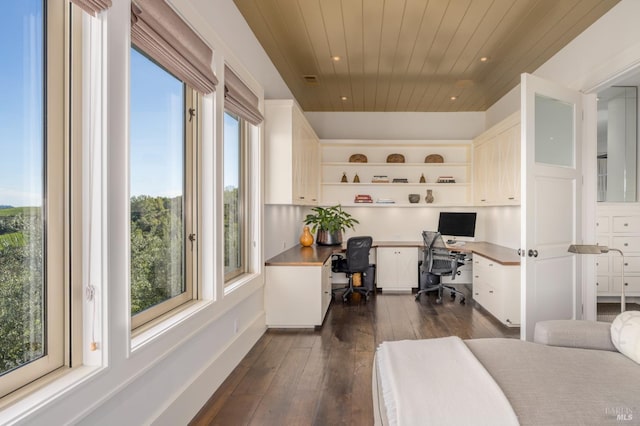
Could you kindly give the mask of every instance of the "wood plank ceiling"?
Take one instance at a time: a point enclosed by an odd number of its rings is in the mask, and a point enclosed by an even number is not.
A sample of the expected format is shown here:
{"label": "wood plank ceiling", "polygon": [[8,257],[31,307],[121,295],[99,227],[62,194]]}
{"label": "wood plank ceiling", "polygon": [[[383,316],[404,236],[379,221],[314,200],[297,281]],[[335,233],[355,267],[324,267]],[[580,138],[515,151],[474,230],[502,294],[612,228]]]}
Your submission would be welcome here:
{"label": "wood plank ceiling", "polygon": [[233,0],[303,109],[307,111],[484,111],[519,83],[521,73],[535,70],[616,4],[620,0]]}

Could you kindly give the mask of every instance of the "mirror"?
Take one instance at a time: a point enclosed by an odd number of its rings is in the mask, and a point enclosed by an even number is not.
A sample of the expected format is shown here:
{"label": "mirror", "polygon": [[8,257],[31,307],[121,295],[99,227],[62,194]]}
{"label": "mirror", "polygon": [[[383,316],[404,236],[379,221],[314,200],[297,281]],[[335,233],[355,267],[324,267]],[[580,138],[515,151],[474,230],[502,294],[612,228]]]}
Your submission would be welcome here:
{"label": "mirror", "polygon": [[635,202],[637,198],[637,86],[615,86],[604,90],[598,94],[597,171],[598,175],[597,184],[597,202]]}

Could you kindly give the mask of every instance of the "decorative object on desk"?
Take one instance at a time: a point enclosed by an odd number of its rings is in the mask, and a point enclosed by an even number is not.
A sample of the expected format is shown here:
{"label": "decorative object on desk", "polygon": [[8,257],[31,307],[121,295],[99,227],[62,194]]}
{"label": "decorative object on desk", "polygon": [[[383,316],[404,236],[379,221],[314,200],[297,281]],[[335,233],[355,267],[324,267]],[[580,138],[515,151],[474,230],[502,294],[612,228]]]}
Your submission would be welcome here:
{"label": "decorative object on desk", "polygon": [[395,153],[387,156],[386,162],[389,163],[403,163],[405,162],[405,158],[404,155],[396,153]]}
{"label": "decorative object on desk", "polygon": [[374,175],[371,182],[374,183],[389,183],[389,179],[387,175]]}
{"label": "decorative object on desk", "polygon": [[[621,312],[624,312],[626,308],[625,291],[625,287],[629,284],[625,282],[624,273],[624,265],[625,267],[624,255],[622,251],[616,248],[609,248],[609,247],[596,244],[597,245],[570,245],[567,252],[578,254],[600,254],[607,253],[610,251],[618,252],[622,258],[621,279],[622,283],[621,298]],[[530,249],[527,254],[534,257],[538,256],[537,250],[532,250]]]}
{"label": "decorative object on desk", "polygon": [[353,180],[353,183],[360,183],[360,179],[357,173],[356,173]]}
{"label": "decorative object on desk", "polygon": [[312,245],[314,240],[309,228],[309,226],[304,226],[303,228],[303,232],[299,239],[300,243],[303,247],[308,247]]}
{"label": "decorative object on desk", "polygon": [[367,163],[368,161],[367,156],[363,154],[354,154],[349,157],[349,162],[360,163]]}
{"label": "decorative object on desk", "polygon": [[412,203],[418,203],[420,200],[420,195],[418,194],[409,194],[408,197],[409,202]]}
{"label": "decorative object on desk", "polygon": [[444,161],[443,156],[439,154],[431,154],[426,156],[424,162],[427,163],[443,163]]}
{"label": "decorative object on desk", "polygon": [[434,198],[432,189],[427,189],[427,194],[425,198],[426,203],[428,203],[429,204],[434,202]]}
{"label": "decorative object on desk", "polygon": [[437,183],[454,183],[456,182],[454,177],[452,176],[439,176],[437,179]]}
{"label": "decorative object on desk", "polygon": [[354,203],[372,203],[373,201],[370,195],[366,194],[357,194],[354,199]]}
{"label": "decorative object on desk", "polygon": [[346,171],[345,173],[344,171],[341,179],[341,183],[347,183],[348,181],[348,179],[346,175]]}
{"label": "decorative object on desk", "polygon": [[392,183],[408,183],[408,179],[406,178],[393,178]]}
{"label": "decorative object on desk", "polygon": [[422,172],[420,179],[419,178],[419,183],[426,183],[426,180],[423,173]]}
{"label": "decorative object on desk", "polygon": [[317,232],[316,239],[316,244],[321,245],[337,245],[342,244],[342,233],[348,229],[354,229],[355,225],[359,223],[359,221],[343,210],[340,204],[329,207],[312,207],[313,213],[306,216],[303,222],[307,225],[311,225],[311,232]]}

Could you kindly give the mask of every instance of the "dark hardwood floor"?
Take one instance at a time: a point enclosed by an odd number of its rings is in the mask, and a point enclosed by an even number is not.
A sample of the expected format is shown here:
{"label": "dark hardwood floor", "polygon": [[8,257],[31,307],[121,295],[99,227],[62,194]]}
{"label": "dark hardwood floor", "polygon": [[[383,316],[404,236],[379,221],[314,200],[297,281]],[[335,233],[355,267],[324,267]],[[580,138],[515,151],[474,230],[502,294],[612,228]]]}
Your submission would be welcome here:
{"label": "dark hardwood floor", "polygon": [[446,298],[442,305],[436,305],[434,295],[422,296],[418,303],[411,294],[379,294],[367,301],[354,299],[349,303],[333,302],[322,327],[316,330],[293,330],[271,329],[266,332],[209,400],[190,424],[201,425],[373,425],[371,375],[375,348],[383,341],[440,337],[454,335],[465,338],[506,337],[519,338],[519,329],[506,328],[468,298],[465,306]]}

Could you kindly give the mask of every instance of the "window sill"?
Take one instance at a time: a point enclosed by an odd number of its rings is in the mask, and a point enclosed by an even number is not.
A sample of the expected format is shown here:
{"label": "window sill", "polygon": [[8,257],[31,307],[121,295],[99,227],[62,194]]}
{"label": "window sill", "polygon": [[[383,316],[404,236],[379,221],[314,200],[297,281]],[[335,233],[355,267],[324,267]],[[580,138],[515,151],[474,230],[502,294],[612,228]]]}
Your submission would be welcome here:
{"label": "window sill", "polygon": [[195,301],[195,300],[184,304],[177,308],[161,316],[155,320],[141,326],[132,332],[131,345],[131,352],[133,353],[137,351],[159,336],[167,332],[209,305],[212,301],[206,300]]}
{"label": "window sill", "polygon": [[57,400],[78,386],[93,378],[106,369],[105,367],[85,366],[81,366],[76,368],[71,369],[64,367],[57,370],[30,384],[6,396],[0,400],[0,424],[9,424],[23,421],[27,421],[29,416],[41,409],[51,404],[55,404]]}
{"label": "window sill", "polygon": [[225,296],[241,287],[246,284],[250,282],[256,278],[257,274],[253,273],[246,273],[232,280],[227,284],[225,282],[224,294]]}

